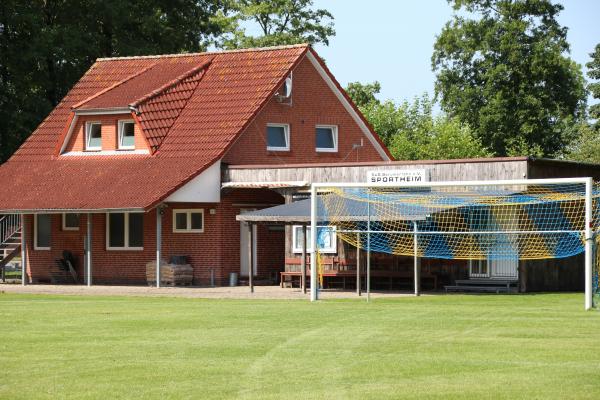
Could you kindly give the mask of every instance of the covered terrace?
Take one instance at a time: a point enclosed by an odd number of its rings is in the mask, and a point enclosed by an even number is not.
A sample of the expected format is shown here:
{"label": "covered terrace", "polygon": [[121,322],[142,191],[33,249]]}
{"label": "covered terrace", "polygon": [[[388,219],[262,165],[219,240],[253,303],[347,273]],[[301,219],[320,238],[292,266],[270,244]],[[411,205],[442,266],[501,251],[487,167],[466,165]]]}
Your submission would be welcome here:
{"label": "covered terrace", "polygon": [[[363,284],[368,298],[371,294],[372,278],[396,279],[413,280],[414,294],[418,296],[421,292],[421,280],[426,279],[431,281],[433,287],[437,287],[437,276],[432,274],[421,274],[421,260],[417,253],[418,248],[415,235],[415,251],[413,257],[413,270],[409,272],[397,269],[392,264],[387,268],[372,268],[373,259],[377,255],[370,250],[368,233],[357,233],[357,242],[368,243],[363,250],[353,245],[354,256],[354,262],[336,263],[333,256],[331,260],[324,256],[321,262],[323,268],[320,273],[323,280],[340,278],[344,280],[351,279],[356,281],[356,295],[362,295]],[[248,244],[249,259],[252,260],[253,243],[256,239],[253,235],[253,226],[259,224],[293,226],[301,227],[301,248],[300,267],[299,271],[291,269],[286,263],[285,271],[281,272],[281,286],[289,279],[299,278],[301,289],[305,294],[309,285],[311,260],[309,255],[310,249],[307,245],[310,241],[310,199],[304,199],[285,204],[259,210],[239,215],[235,218],[243,224],[249,237]],[[344,207],[347,212],[346,219],[354,221],[367,221],[369,213],[366,203],[348,199]],[[324,221],[318,221],[318,228],[324,229],[329,228]],[[371,220],[376,220],[384,217],[374,214],[371,209]],[[411,216],[411,221],[424,220],[424,216]],[[253,291],[253,284],[251,279],[250,287]]]}

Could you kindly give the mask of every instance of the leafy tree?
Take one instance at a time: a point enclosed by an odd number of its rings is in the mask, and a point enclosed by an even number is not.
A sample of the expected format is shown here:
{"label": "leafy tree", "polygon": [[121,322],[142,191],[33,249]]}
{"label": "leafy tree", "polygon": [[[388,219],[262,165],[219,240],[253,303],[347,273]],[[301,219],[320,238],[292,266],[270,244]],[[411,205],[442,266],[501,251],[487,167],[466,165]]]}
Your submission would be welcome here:
{"label": "leafy tree", "polygon": [[461,123],[456,117],[452,118],[444,114],[433,116],[434,101],[425,93],[421,98],[415,98],[412,103],[407,101],[397,105],[391,101],[380,102],[374,95],[380,91],[380,86],[378,82],[371,84],[362,84],[354,82],[348,85],[347,92],[360,109],[396,159],[405,160],[469,158],[490,156],[491,154],[473,133],[467,124]]}
{"label": "leafy tree", "polygon": [[[224,14],[230,18],[232,34],[226,37],[222,42],[222,46],[228,48],[242,48],[304,43],[322,43],[328,46],[330,37],[335,35],[333,24],[333,15],[325,9],[312,9],[313,0],[230,0]],[[248,34],[248,28],[255,24],[260,32],[259,35]]]}
{"label": "leafy tree", "polygon": [[585,111],[586,92],[580,67],[564,54],[570,50],[566,38],[567,28],[561,27],[556,18],[563,7],[548,0],[448,0],[453,6],[456,15],[445,26],[435,42],[431,68],[437,73],[436,89],[443,110],[469,124],[485,145],[498,155],[535,152],[550,156],[559,153],[572,139],[570,126],[581,119]]}
{"label": "leafy tree", "polygon": [[379,82],[375,81],[375,82],[367,84],[363,84],[359,82],[353,82],[349,83],[345,90],[350,97],[353,101],[358,107],[363,107],[370,103],[379,103],[379,101],[375,96],[380,93],[381,87]]}
{"label": "leafy tree", "polygon": [[[600,103],[589,106],[589,116],[593,120],[589,121],[582,121],[574,125],[573,129],[576,133],[576,138],[566,151],[565,157],[576,161],[600,163]],[[590,55],[591,61],[586,64],[589,78],[597,81],[588,84],[588,88],[592,96],[596,99],[600,99],[600,43]]]}
{"label": "leafy tree", "polygon": [[566,154],[566,158],[576,161],[596,163],[600,163],[600,130],[596,129],[593,125],[587,122],[583,122],[577,125],[578,137],[570,146]]}
{"label": "leafy tree", "polygon": [[[589,78],[596,81],[589,84],[588,88],[592,95],[595,99],[600,100],[600,43],[595,48],[594,52],[590,54],[592,60],[586,64],[588,70],[587,74]],[[592,119],[596,120],[594,126],[596,130],[600,131],[600,103],[596,103],[589,107],[589,115]]]}

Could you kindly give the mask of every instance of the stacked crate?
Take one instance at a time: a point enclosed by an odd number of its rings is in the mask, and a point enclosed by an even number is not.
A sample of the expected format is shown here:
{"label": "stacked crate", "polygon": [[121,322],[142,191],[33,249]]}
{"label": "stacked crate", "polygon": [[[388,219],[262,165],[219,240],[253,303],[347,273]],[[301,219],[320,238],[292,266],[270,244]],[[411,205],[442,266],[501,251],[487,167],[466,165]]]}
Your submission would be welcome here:
{"label": "stacked crate", "polygon": [[[188,286],[192,285],[193,275],[193,267],[188,264],[184,264],[180,265],[167,263],[167,260],[161,260],[161,285],[166,286]],[[156,285],[156,261],[152,261],[146,264],[146,273],[148,285]]]}

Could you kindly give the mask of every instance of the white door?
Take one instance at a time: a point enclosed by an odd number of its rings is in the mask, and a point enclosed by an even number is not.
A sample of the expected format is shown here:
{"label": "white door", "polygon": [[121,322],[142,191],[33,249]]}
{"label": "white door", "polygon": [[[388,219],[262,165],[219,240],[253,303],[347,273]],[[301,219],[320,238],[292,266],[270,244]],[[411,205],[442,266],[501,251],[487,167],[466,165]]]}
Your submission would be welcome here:
{"label": "white door", "polygon": [[518,257],[513,259],[489,260],[491,278],[508,279],[514,279],[518,278]]}
{"label": "white door", "polygon": [[[501,234],[494,239],[495,243],[492,246],[491,253],[497,255],[494,257],[490,257],[488,261],[490,277],[500,279],[518,279],[519,249],[519,239],[517,234]],[[518,231],[520,228],[520,220],[518,208],[504,210],[496,215],[493,220],[493,224],[496,229],[502,231]]]}
{"label": "white door", "polygon": [[[247,225],[243,224],[240,224],[240,276],[248,276],[249,266],[248,242],[249,240]],[[253,266],[254,264],[253,272],[253,276],[257,276],[257,226],[253,224],[253,234],[254,238],[253,249]],[[241,214],[247,213],[256,209],[242,209]]]}

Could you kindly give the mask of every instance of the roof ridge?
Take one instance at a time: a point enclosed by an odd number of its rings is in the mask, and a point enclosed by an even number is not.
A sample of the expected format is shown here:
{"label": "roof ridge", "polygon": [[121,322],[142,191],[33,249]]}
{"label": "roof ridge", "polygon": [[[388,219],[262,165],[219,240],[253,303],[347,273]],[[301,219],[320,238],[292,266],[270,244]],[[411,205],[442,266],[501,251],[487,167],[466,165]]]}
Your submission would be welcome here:
{"label": "roof ridge", "polygon": [[71,109],[75,109],[96,98],[114,89],[119,86],[123,85],[125,83],[147,71],[157,65],[155,63],[141,69],[133,74],[100,91],[89,97],[79,102],[71,107]]}
{"label": "roof ridge", "polygon": [[150,59],[184,57],[188,57],[206,55],[213,55],[234,53],[255,52],[272,51],[286,49],[311,47],[309,43],[303,43],[302,44],[286,45],[240,49],[226,50],[219,50],[202,52],[188,53],[178,53],[158,55],[150,55],[110,57],[99,58],[95,61],[129,60],[136,59]]}
{"label": "roof ridge", "polygon": [[136,107],[146,102],[181,83],[184,80],[194,75],[198,72],[206,68],[211,64],[213,59],[211,59],[203,62],[199,64],[175,78],[156,89],[143,96],[129,104],[129,107]]}

